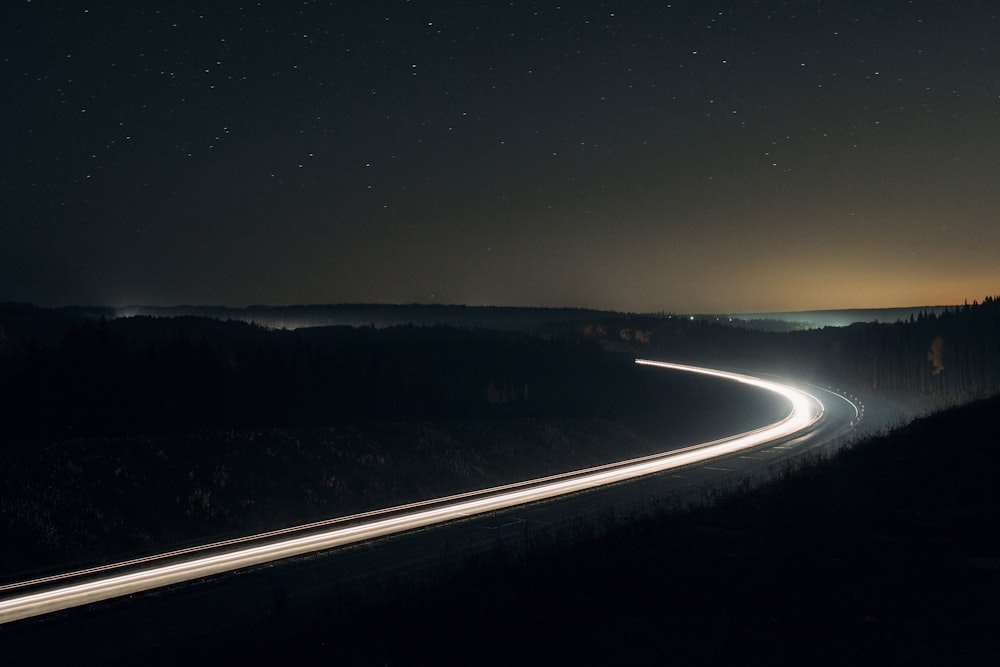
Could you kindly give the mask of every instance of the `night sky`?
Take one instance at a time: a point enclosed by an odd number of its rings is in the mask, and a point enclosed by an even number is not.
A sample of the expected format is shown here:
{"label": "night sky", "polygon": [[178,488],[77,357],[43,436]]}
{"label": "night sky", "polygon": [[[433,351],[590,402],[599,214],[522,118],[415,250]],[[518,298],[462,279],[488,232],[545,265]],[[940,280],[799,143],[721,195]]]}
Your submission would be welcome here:
{"label": "night sky", "polygon": [[42,305],[380,303],[576,306],[632,311],[739,312],[961,303],[1000,292],[1000,4],[994,2],[878,1],[464,2],[58,2],[5,0],[0,11],[1,150],[0,298]]}

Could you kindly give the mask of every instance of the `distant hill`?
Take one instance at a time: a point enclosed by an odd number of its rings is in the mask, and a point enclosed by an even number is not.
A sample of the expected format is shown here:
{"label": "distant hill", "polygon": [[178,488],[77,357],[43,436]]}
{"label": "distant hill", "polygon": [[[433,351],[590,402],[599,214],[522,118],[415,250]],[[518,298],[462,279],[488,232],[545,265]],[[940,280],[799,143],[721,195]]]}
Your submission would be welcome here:
{"label": "distant hill", "polygon": [[[332,304],[278,306],[254,305],[243,308],[198,305],[154,306],[135,305],[112,309],[117,318],[141,315],[161,317],[193,316],[250,322],[271,328],[297,329],[307,327],[339,325],[385,327],[409,324],[420,325],[441,325],[536,332],[553,323],[587,322],[592,320],[627,319],[636,314],[597,309],[417,304]],[[939,315],[953,306],[938,305],[874,309],[854,309],[700,315],[673,315],[769,330],[799,330],[821,328],[829,326],[841,327],[860,322],[892,323],[918,316],[922,313]],[[642,315],[646,317],[671,317],[664,313]]]}
{"label": "distant hill", "polygon": [[135,305],[114,309],[117,317],[147,316],[160,317],[192,316],[249,322],[270,328],[295,329],[310,327],[346,325],[356,327],[370,326],[380,328],[402,325],[433,326],[444,325],[465,328],[481,328],[498,330],[535,332],[552,323],[582,322],[597,318],[624,318],[625,314],[616,312],[577,308],[557,308],[404,304],[332,304],[278,306],[254,305],[243,308],[181,305],[168,307]]}
{"label": "distant hill", "polygon": [[937,306],[922,306],[868,309],[813,310],[809,311],[748,313],[702,316],[722,320],[738,320],[742,323],[751,325],[760,321],[780,322],[796,325],[788,328],[801,330],[828,327],[842,327],[857,323],[868,323],[875,322],[892,324],[898,321],[904,321],[918,317],[921,313],[938,315],[957,306]]}
{"label": "distant hill", "polygon": [[201,317],[225,321],[240,321],[277,329],[294,329],[323,326],[342,326],[382,328],[403,325],[431,326],[436,325],[539,333],[551,330],[552,325],[583,324],[594,321],[606,322],[633,319],[670,319],[681,318],[767,331],[788,331],[850,326],[855,323],[892,323],[931,314],[937,316],[958,306],[918,306],[876,309],[852,309],[716,314],[634,313],[596,309],[576,308],[418,304],[332,304],[275,306],[271,305],[253,305],[245,307],[202,305],[95,307],[76,306],[43,310],[27,304],[0,304],[0,314],[4,320],[22,318],[36,325],[39,313],[44,312],[50,329],[58,330],[68,322],[141,316],[160,317]]}

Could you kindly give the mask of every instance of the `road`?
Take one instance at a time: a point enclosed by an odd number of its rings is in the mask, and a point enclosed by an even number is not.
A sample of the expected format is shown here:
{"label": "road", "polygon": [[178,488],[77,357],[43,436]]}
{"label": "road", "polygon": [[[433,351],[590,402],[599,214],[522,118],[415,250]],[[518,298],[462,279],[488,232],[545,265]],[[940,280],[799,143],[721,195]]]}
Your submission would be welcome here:
{"label": "road", "polygon": [[[789,402],[788,416],[766,427],[667,452],[523,482],[284,529],[99,567],[2,586],[0,592],[11,596],[0,600],[0,624],[170,585],[361,542],[605,486],[733,456],[770,445],[770,452],[779,452],[778,447],[794,448],[796,442],[825,441],[812,435],[828,411],[824,401],[843,402],[837,406],[841,415],[847,414],[851,426],[860,415],[859,408],[843,396],[827,392],[824,400],[819,399],[820,390],[806,390],[788,383],[738,373],[638,359],[635,363],[676,371],[708,375],[746,384],[780,395]],[[843,415],[834,427],[845,428]],[[749,464],[753,457],[744,457]]]}

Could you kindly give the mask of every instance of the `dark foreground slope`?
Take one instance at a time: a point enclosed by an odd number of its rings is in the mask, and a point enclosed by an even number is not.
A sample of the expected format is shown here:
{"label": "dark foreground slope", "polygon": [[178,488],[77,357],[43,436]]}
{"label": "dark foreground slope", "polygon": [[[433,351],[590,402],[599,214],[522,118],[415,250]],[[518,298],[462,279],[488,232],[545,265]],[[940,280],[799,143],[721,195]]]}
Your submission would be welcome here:
{"label": "dark foreground slope", "polygon": [[301,615],[277,609],[271,621],[192,645],[182,637],[161,658],[171,660],[246,654],[258,661],[293,654],[357,664],[504,664],[516,662],[786,664],[997,664],[1000,659],[1000,490],[996,481],[1000,455],[994,430],[1000,399],[992,399],[928,417],[891,434],[857,446],[834,459],[817,463],[762,489],[722,500],[713,507],[619,526],[599,538],[583,538],[571,546],[541,547],[517,559],[499,552],[476,561],[444,584],[417,590],[404,587],[387,601],[333,605]]}
{"label": "dark foreground slope", "polygon": [[572,335],[541,337],[519,333],[445,327],[329,327],[286,331],[200,318],[70,321],[42,309],[0,307],[0,405],[4,406],[0,446],[0,544],[15,546],[0,550],[0,584],[221,539],[457,493],[625,459],[755,428],[781,418],[788,406],[745,385],[636,366],[631,356],[609,353],[595,341]]}

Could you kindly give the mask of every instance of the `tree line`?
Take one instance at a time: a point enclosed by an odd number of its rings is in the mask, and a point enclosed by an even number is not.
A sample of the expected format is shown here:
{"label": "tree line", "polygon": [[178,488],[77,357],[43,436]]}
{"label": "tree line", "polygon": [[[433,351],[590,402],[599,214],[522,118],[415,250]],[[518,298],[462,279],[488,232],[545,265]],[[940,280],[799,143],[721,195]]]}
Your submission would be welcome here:
{"label": "tree line", "polygon": [[[787,375],[841,383],[872,393],[899,394],[930,404],[958,403],[1000,392],[1000,299],[990,296],[979,302],[946,308],[938,312],[931,310],[891,323],[870,322],[802,331],[779,332],[739,329],[715,322],[676,317],[636,318],[629,326],[648,331],[647,344],[633,346],[644,353],[680,360],[739,365]],[[578,329],[582,337],[619,343],[621,322],[591,322]]]}
{"label": "tree line", "polygon": [[344,327],[274,330],[247,323],[194,317],[98,319],[39,324],[49,313],[37,308],[35,319],[5,317],[0,307],[0,398],[8,416],[1,436],[10,443],[53,441],[76,437],[179,433],[209,429],[323,425],[346,420],[402,420],[523,416],[544,418],[605,416],[639,398],[640,386],[632,387],[630,360],[606,354],[597,341],[555,336],[546,338],[520,333],[436,326]]}

